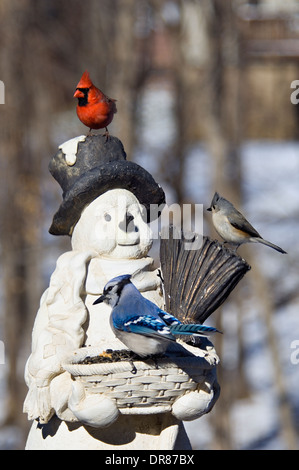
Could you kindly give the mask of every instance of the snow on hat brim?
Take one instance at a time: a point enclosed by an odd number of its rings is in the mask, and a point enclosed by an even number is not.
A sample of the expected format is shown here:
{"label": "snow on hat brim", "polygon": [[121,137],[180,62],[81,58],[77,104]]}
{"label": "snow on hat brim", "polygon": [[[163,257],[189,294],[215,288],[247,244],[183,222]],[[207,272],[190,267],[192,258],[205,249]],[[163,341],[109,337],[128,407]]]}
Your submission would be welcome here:
{"label": "snow on hat brim", "polygon": [[[64,159],[61,154],[57,153],[50,165],[50,171],[64,190],[62,203],[54,216],[49,232],[54,235],[71,235],[73,228],[79,219],[84,208],[99,196],[112,189],[125,189],[133,193],[141,204],[147,209],[147,222],[158,217],[165,203],[165,195],[163,189],[145,169],[133,162],[125,160],[125,155],[121,142],[113,136],[111,143],[103,147],[105,140],[102,136],[90,136],[88,145],[84,142],[80,143],[77,157],[78,167],[65,168]],[[122,159],[118,157],[114,160],[104,161],[97,155],[89,151],[99,144],[99,153],[104,147],[105,151],[105,160],[112,147],[114,151],[123,151]],[[92,142],[90,139],[100,137],[101,141]],[[81,160],[85,160],[80,168],[80,150],[81,152]],[[68,176],[71,171],[77,176]],[[89,161],[86,167],[86,157]],[[153,204],[155,210],[150,209]],[[160,209],[158,213],[157,206]]]}

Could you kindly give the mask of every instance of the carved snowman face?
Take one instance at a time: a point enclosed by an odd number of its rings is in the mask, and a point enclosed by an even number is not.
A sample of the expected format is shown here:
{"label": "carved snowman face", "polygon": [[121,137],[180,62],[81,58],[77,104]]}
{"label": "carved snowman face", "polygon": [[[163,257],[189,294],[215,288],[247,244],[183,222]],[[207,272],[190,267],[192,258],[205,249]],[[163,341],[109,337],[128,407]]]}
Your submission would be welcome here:
{"label": "carved snowman face", "polygon": [[74,228],[72,236],[72,246],[73,250],[84,251],[94,250],[102,257],[117,259],[137,259],[146,256],[152,244],[152,232],[148,226],[144,221],[144,209],[135,196],[129,191],[122,189],[115,189],[107,192],[100,196],[96,199],[84,209],[79,220]]}

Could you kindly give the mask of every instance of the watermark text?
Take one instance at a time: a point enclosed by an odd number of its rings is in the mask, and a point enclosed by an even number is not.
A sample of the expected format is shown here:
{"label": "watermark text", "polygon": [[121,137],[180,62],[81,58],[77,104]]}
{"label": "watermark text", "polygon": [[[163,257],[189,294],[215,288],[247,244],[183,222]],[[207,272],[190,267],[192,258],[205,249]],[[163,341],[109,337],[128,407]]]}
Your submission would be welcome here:
{"label": "watermark text", "polygon": [[166,205],[151,204],[148,208],[139,203],[133,202],[125,196],[119,196],[114,200],[110,200],[110,205],[98,203],[94,210],[97,219],[96,226],[97,237],[103,238],[103,244],[108,251],[113,248],[113,241],[117,240],[119,244],[128,246],[140,243],[146,244],[147,240],[175,238],[183,240],[185,250],[196,250],[201,248],[203,239],[203,204],[184,204],[181,206],[178,204]]}
{"label": "watermark text", "polygon": [[0,365],[3,364],[1,365],[5,364],[5,351],[4,342],[2,341],[0,341]]}
{"label": "watermark text", "polygon": [[296,90],[291,93],[290,98],[292,104],[297,105],[299,102],[299,80],[295,80],[291,82],[291,86],[290,87]]}
{"label": "watermark text", "polygon": [[5,87],[4,82],[0,80],[0,104],[5,104]]}
{"label": "watermark text", "polygon": [[291,353],[290,360],[293,365],[295,365],[299,364],[299,339],[292,341],[290,347],[293,351]]}

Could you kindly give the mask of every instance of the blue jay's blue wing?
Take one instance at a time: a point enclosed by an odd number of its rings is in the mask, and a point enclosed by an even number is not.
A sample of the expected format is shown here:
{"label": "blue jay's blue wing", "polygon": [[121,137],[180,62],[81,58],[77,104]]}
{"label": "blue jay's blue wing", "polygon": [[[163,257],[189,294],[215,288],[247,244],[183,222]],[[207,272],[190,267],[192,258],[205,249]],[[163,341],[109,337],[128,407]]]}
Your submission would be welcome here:
{"label": "blue jay's blue wing", "polygon": [[125,322],[120,321],[116,318],[112,318],[114,328],[123,331],[130,333],[140,334],[146,336],[154,337],[158,337],[164,339],[175,341],[175,337],[171,334],[170,329],[164,322],[155,317],[151,315],[134,315],[130,316],[128,315]]}
{"label": "blue jay's blue wing", "polygon": [[162,310],[159,310],[158,315],[165,323],[169,326],[176,324],[181,324],[181,323],[177,318],[170,314]]}
{"label": "blue jay's blue wing", "polygon": [[155,316],[157,315],[164,322],[169,326],[175,324],[180,324],[181,322],[175,317],[169,313],[161,309],[156,305],[152,302],[147,299],[144,298],[143,300],[148,312]]}
{"label": "blue jay's blue wing", "polygon": [[184,324],[180,323],[182,324],[176,324],[172,325],[169,327],[170,331],[173,335],[193,335],[208,336],[220,331],[215,328],[203,325],[195,324]]}

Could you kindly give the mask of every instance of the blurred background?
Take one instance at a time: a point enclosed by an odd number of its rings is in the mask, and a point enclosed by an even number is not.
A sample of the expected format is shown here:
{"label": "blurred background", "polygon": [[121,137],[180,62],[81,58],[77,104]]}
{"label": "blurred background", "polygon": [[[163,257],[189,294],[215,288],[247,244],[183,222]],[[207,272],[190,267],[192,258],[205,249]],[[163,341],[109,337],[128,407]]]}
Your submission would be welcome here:
{"label": "blurred background", "polygon": [[[0,175],[1,179],[0,236],[0,340],[4,343],[5,357],[0,366],[0,449],[23,449],[30,424],[21,410],[27,390],[23,378],[25,362],[30,354],[31,333],[41,294],[47,288],[59,254],[70,249],[70,238],[49,236],[48,229],[61,201],[61,190],[48,171],[49,160],[61,143],[88,131],[76,117],[74,90],[84,70],[88,70],[94,83],[110,97],[117,99],[118,112],[108,130],[122,140],[128,157],[145,167],[164,188],[168,202],[202,204],[207,208],[216,189],[235,204],[266,239],[284,248],[289,255],[282,255],[264,246],[256,245],[241,247],[239,252],[252,267],[222,307],[209,318],[207,324],[214,324],[225,333],[214,342],[222,362],[217,371],[222,394],[210,414],[186,426],[194,449],[298,449],[299,417],[299,243],[299,105],[291,103],[292,82],[299,79],[299,3],[294,0],[84,0],[0,0],[0,78],[5,86],[5,104],[0,104]],[[210,224],[209,213],[204,213],[204,234],[217,238]]]}

